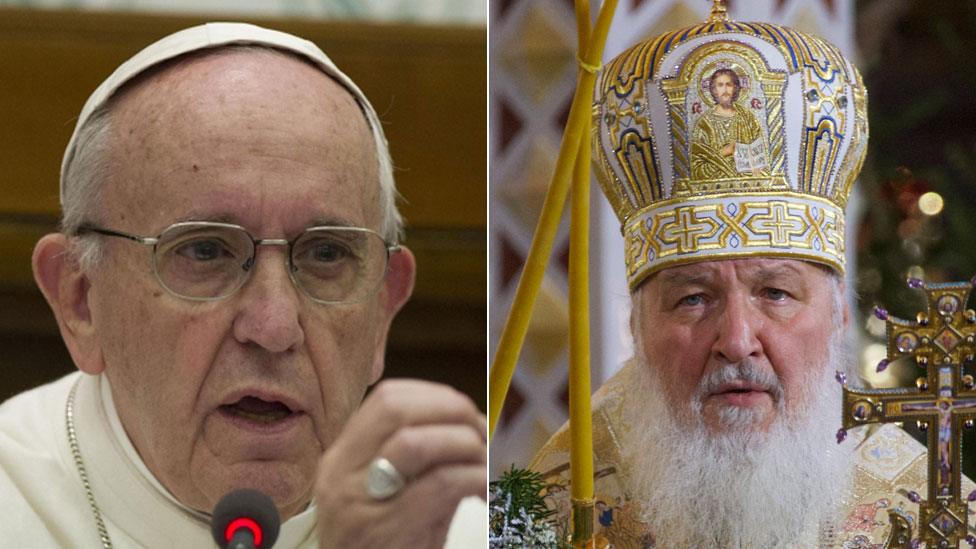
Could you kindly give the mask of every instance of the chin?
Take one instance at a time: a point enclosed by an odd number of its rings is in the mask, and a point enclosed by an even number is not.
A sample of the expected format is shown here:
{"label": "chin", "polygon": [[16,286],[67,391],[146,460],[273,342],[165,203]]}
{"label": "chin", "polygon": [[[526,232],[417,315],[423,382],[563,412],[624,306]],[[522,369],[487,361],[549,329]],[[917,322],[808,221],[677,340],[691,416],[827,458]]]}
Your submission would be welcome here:
{"label": "chin", "polygon": [[269,496],[274,502],[283,520],[301,512],[310,503],[314,478],[314,467],[310,475],[304,468],[292,463],[269,461],[252,461],[231,466],[231,478],[227,479],[224,490],[214,496],[214,504],[228,492],[239,489],[250,489],[257,490]]}
{"label": "chin", "polygon": [[774,412],[767,407],[753,407],[729,405],[725,406],[709,407],[712,409],[706,409],[706,414],[702,422],[710,433],[717,434],[765,433],[769,432],[775,419]]}

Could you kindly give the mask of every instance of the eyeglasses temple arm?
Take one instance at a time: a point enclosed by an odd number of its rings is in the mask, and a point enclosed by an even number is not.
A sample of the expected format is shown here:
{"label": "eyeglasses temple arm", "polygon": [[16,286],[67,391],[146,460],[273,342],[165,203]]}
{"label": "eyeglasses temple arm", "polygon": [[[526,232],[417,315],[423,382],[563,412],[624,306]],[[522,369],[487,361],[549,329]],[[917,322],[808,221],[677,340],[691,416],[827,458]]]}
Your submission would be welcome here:
{"label": "eyeglasses temple arm", "polygon": [[82,225],[77,230],[76,235],[82,235],[86,233],[94,233],[128,239],[145,245],[154,245],[158,242],[158,238],[152,237],[143,237],[122,232],[99,228],[94,226],[86,225]]}

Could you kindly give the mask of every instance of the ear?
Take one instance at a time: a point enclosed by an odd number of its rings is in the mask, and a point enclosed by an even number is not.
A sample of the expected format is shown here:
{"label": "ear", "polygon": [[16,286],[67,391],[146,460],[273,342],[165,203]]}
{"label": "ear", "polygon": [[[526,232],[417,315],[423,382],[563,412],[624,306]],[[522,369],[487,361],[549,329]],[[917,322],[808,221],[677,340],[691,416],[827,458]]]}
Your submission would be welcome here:
{"label": "ear", "polygon": [[639,313],[640,289],[631,292],[631,304],[629,318],[629,328],[631,334],[635,334],[636,322],[636,317]]}
{"label": "ear", "polygon": [[414,285],[416,268],[415,259],[412,253],[408,248],[401,246],[399,251],[391,255],[380,299],[380,325],[369,384],[376,383],[382,374],[385,364],[385,353],[388,331],[394,317],[411,295]]}
{"label": "ear", "polygon": [[649,278],[642,281],[638,287],[630,291],[631,303],[629,319],[630,334],[636,338],[638,334],[639,322],[639,317],[642,308],[644,288],[648,287],[650,280],[657,274],[655,273]]}
{"label": "ear", "polygon": [[845,331],[850,327],[850,310],[848,296],[846,288],[846,277],[841,276],[838,287],[842,297],[842,320]]}
{"label": "ear", "polygon": [[628,322],[630,342],[631,344],[631,360],[642,361],[645,359],[640,355],[643,353],[643,346],[641,330],[641,322],[643,295],[644,289],[648,284],[648,280],[644,280],[637,288],[630,290],[630,310]]}
{"label": "ear", "polygon": [[68,237],[60,233],[54,233],[43,236],[35,246],[32,258],[32,264],[34,279],[54,313],[62,337],[74,362],[79,369],[88,374],[98,374],[105,368],[100,347],[97,341],[89,303],[90,289],[90,282],[68,249]]}

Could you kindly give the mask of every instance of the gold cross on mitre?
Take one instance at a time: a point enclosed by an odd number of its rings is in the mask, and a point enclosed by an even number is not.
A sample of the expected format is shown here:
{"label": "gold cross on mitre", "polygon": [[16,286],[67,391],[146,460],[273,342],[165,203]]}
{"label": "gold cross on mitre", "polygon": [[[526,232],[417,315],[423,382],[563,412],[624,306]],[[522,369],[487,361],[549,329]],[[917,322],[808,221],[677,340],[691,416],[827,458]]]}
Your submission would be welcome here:
{"label": "gold cross on mitre", "polygon": [[715,22],[728,21],[729,19],[728,15],[727,0],[713,0],[708,22]]}
{"label": "gold cross on mitre", "polygon": [[914,421],[927,433],[928,461],[928,487],[926,500],[913,491],[908,494],[909,499],[920,506],[917,540],[902,535],[899,541],[889,537],[889,546],[916,547],[923,541],[929,548],[957,547],[963,539],[972,545],[976,539],[968,534],[968,502],[976,500],[976,491],[964,498],[961,494],[961,444],[963,427],[972,428],[976,417],[976,393],[973,376],[964,374],[963,368],[973,363],[976,346],[976,311],[965,308],[973,282],[928,284],[913,278],[908,281],[908,286],[926,292],[928,311],[918,313],[914,322],[893,317],[883,308],[875,308],[875,315],[886,323],[887,341],[887,357],[878,364],[877,371],[883,371],[893,361],[903,358],[910,360],[920,369],[915,388],[865,390],[848,388],[844,374],[837,372],[838,379],[843,385],[843,428],[837,433],[838,443],[845,439],[847,429],[867,424]]}

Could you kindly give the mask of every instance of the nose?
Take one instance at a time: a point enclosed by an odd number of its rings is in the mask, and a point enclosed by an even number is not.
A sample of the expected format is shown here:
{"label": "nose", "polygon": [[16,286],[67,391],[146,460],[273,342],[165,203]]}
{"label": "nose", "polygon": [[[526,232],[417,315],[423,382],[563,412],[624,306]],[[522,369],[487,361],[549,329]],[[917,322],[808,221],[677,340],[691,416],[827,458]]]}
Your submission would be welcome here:
{"label": "nose", "polygon": [[711,350],[714,357],[726,363],[737,363],[747,358],[759,358],[763,353],[763,347],[758,335],[762,325],[762,319],[760,313],[752,303],[750,297],[746,295],[730,295],[721,310],[717,312],[717,333]]}
{"label": "nose", "polygon": [[234,337],[242,344],[255,344],[270,352],[279,353],[298,348],[304,342],[304,333],[299,319],[301,299],[288,274],[283,255],[288,252],[283,248],[263,246],[257,250],[250,277],[240,291],[238,298],[239,307],[233,328]]}

